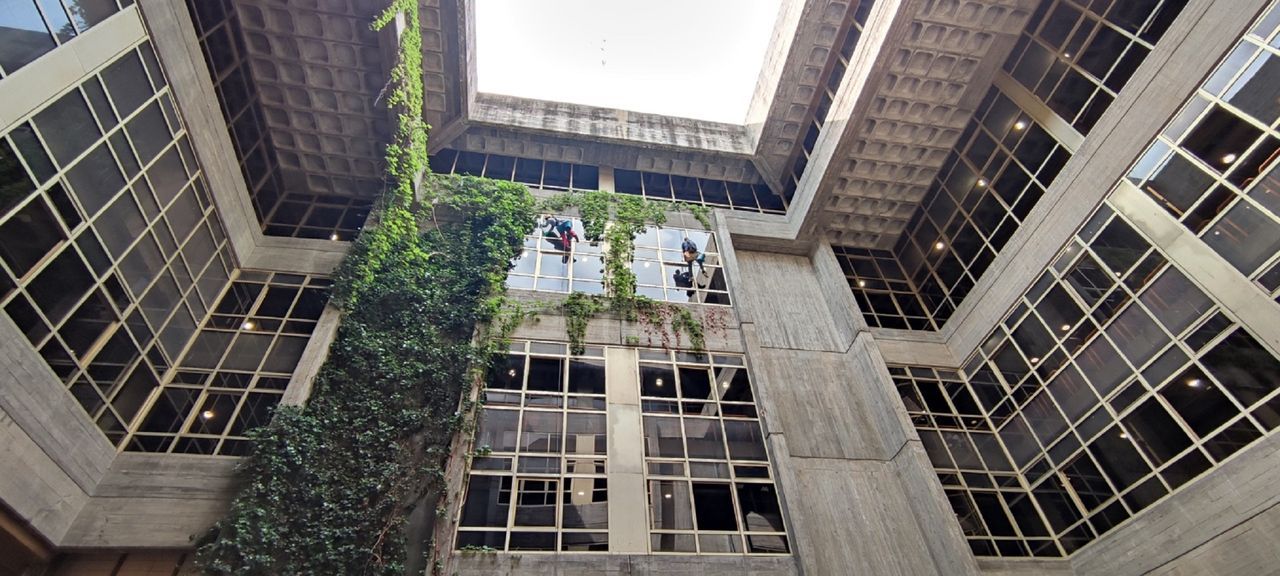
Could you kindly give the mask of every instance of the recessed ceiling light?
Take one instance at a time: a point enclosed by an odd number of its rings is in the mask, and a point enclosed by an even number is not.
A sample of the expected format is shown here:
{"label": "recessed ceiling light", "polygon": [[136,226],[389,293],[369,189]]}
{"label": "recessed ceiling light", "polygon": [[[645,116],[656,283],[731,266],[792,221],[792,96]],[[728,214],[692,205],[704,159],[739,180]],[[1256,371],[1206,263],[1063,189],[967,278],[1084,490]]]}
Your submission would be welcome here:
{"label": "recessed ceiling light", "polygon": [[1037,357],[1033,357],[1031,358],[1030,359],[1030,363],[1035,364],[1039,362],[1041,358]]}
{"label": "recessed ceiling light", "polygon": [[669,499],[673,496],[669,493],[665,493],[667,494],[664,494],[664,498]]}
{"label": "recessed ceiling light", "polygon": [[864,280],[859,280],[858,282],[858,286],[861,287],[865,287],[866,285],[866,281]]}
{"label": "recessed ceiling light", "polygon": [[1203,381],[1198,378],[1191,378],[1186,381],[1186,385],[1193,388],[1199,388],[1203,386]]}
{"label": "recessed ceiling light", "polygon": [[945,249],[945,244],[941,241],[939,241],[935,243],[934,248],[939,251]]}
{"label": "recessed ceiling light", "polygon": [[722,387],[724,388],[728,388],[730,385],[730,383],[726,381],[722,382]]}
{"label": "recessed ceiling light", "polygon": [[1060,330],[1065,332],[1070,330],[1071,326],[1070,324],[1063,324],[1060,328]]}
{"label": "recessed ceiling light", "polygon": [[201,418],[204,420],[208,420],[213,419],[216,415],[214,411],[210,410],[206,410],[201,413]]}
{"label": "recessed ceiling light", "polygon": [[517,371],[514,368],[509,370],[507,374],[508,374],[509,377],[514,377],[517,375]]}
{"label": "recessed ceiling light", "polygon": [[1026,128],[1026,124],[1024,121],[1020,120],[1015,122],[1013,126],[1014,130],[1022,130]]}
{"label": "recessed ceiling light", "polygon": [[578,491],[577,494],[578,496],[582,496],[586,494],[585,493],[584,491]]}
{"label": "recessed ceiling light", "polygon": [[333,233],[332,235],[331,233],[330,239],[333,241],[338,241],[340,238],[338,234],[337,233]]}
{"label": "recessed ceiling light", "polygon": [[241,329],[246,330],[252,330],[256,329],[256,323],[251,320],[247,320],[242,323]]}
{"label": "recessed ceiling light", "polygon": [[1119,437],[1122,439],[1127,439],[1129,438],[1128,434],[1122,431],[1121,433],[1120,431]]}
{"label": "recessed ceiling light", "polygon": [[1238,159],[1238,155],[1233,153],[1228,153],[1221,158],[1222,164],[1230,164],[1234,162]]}
{"label": "recessed ceiling light", "polygon": [[664,380],[661,378],[657,378],[655,381],[655,385],[658,387],[662,387],[664,384]]}
{"label": "recessed ceiling light", "polygon": [[986,187],[988,183],[988,181],[984,178],[979,178],[977,181],[977,185],[979,188]]}

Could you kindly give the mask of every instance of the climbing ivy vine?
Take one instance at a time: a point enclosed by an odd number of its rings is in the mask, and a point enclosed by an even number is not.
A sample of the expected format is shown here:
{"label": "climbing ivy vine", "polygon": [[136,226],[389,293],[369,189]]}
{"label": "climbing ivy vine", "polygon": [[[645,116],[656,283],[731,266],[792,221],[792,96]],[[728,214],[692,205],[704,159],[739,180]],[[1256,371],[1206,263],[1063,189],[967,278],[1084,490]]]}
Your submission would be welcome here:
{"label": "climbing ivy vine", "polygon": [[540,206],[543,212],[559,212],[576,207],[583,224],[585,241],[605,243],[606,251],[604,256],[606,292],[604,296],[573,293],[561,305],[561,311],[565,314],[571,354],[580,354],[584,351],[586,327],[591,319],[606,311],[615,313],[624,320],[642,322],[649,333],[660,338],[662,347],[680,344],[681,333],[688,336],[690,349],[701,352],[705,347],[705,333],[702,322],[687,308],[658,301],[636,294],[636,274],[631,269],[635,237],[650,226],[660,226],[665,223],[668,209],[688,211],[706,228],[710,228],[709,212],[705,206],[682,203],[656,202],[639,197],[599,191],[581,191],[557,195],[544,200]]}
{"label": "climbing ivy vine", "polygon": [[342,322],[305,408],[280,406],[270,425],[251,432],[255,448],[239,467],[243,485],[226,516],[200,539],[196,561],[207,574],[258,575],[315,574],[402,574],[427,568],[431,547],[410,540],[423,509],[439,501],[453,439],[470,433],[476,410],[476,389],[505,349],[508,335],[537,311],[504,298],[506,275],[539,211],[580,210],[588,240],[606,242],[607,295],[571,294],[560,306],[567,317],[572,348],[581,354],[587,323],[599,314],[610,312],[660,331],[664,346],[669,344],[666,328],[688,336],[692,349],[705,347],[702,322],[687,309],[638,296],[630,265],[635,235],[666,220],[664,209],[685,209],[709,229],[708,211],[704,207],[653,202],[602,192],[571,193],[537,204],[523,185],[480,178],[430,175],[427,163],[427,126],[421,116],[423,96],[418,0],[394,0],[374,23],[375,29],[402,22],[399,51],[385,99],[398,116],[394,138],[385,151],[389,185],[375,213],[336,274],[332,300],[342,310]]}
{"label": "climbing ivy vine", "polygon": [[[256,445],[239,470],[244,483],[229,512],[200,542],[198,561],[205,573],[247,575],[316,574],[403,574],[410,566],[423,566],[424,558],[408,558],[408,550],[422,549],[407,539],[413,509],[439,489],[450,441],[464,425],[466,410],[459,410],[460,399],[489,366],[505,337],[522,319],[503,312],[503,285],[511,259],[519,253],[524,234],[535,225],[535,202],[523,185],[475,178],[427,176],[426,126],[422,121],[421,51],[417,0],[396,0],[374,25],[383,27],[402,13],[405,24],[388,100],[400,114],[394,142],[387,147],[388,188],[376,217],[365,229],[336,275],[333,297],[342,310],[342,322],[305,409],[281,406],[270,425],[251,433]],[[478,327],[487,336],[475,340]]]}

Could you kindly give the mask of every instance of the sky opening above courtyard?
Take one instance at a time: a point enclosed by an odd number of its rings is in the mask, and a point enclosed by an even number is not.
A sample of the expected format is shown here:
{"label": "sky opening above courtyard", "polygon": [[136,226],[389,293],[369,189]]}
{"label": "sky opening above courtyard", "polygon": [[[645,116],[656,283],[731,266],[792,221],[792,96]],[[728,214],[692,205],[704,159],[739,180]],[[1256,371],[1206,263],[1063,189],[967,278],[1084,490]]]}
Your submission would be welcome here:
{"label": "sky opening above courtyard", "polygon": [[744,124],[776,18],[782,0],[476,0],[478,92],[482,92],[736,124]]}

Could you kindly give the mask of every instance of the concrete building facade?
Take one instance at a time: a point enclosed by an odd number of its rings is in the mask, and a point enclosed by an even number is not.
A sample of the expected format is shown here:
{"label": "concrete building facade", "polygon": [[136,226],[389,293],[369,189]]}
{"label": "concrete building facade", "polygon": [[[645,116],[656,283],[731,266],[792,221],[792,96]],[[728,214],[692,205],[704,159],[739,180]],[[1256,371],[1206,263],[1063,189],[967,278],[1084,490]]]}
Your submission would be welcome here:
{"label": "concrete building facade", "polygon": [[[432,170],[523,182],[537,195],[592,189],[711,207],[710,230],[682,212],[636,238],[637,292],[697,311],[708,328],[705,355],[614,317],[591,321],[583,355],[568,354],[565,319],[551,313],[516,330],[506,366],[489,385],[475,436],[459,440],[479,455],[458,468],[437,541],[455,574],[1273,574],[1280,535],[1280,438],[1280,129],[1280,8],[1267,0],[782,0],[746,121],[735,125],[477,92],[475,0],[420,2]],[[327,301],[330,278],[384,189],[382,152],[393,123],[379,96],[394,58],[395,30],[370,31],[380,0],[13,0],[0,16],[0,370],[0,572],[19,574],[192,574],[192,541],[228,509],[248,431],[267,424],[276,405],[303,405],[342,318]],[[507,280],[513,298],[543,302],[603,291],[602,251],[583,242],[568,259],[533,229]],[[685,276],[680,244],[688,237],[706,258]]]}

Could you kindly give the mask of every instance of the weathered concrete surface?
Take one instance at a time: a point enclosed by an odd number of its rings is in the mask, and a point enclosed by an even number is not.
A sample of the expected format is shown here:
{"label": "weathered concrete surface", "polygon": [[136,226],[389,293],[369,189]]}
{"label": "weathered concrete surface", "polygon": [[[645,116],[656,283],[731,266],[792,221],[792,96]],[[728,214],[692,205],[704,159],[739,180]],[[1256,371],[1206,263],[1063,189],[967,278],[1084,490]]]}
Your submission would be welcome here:
{"label": "weathered concrete surface", "polygon": [[1232,458],[1216,469],[1074,554],[1071,561],[1076,574],[1083,576],[1128,576],[1152,572],[1166,574],[1271,574],[1280,568],[1275,556],[1277,532],[1273,529],[1280,517],[1276,510],[1280,498],[1280,436],[1273,435]]}
{"label": "weathered concrete surface", "polygon": [[850,314],[849,293],[819,289],[822,282],[834,282],[839,273],[819,252],[813,258],[736,250],[729,271],[743,322],[742,333],[783,501],[794,551],[805,574],[977,574],[977,568],[890,380],[871,333],[838,317]]}
{"label": "weathered concrete surface", "polygon": [[793,557],[693,556],[665,556],[602,554],[540,554],[468,553],[456,552],[455,557],[458,576],[597,576],[783,576],[799,574]]}
{"label": "weathered concrete surface", "polygon": [[45,538],[53,542],[61,539],[88,498],[88,494],[106,471],[117,451],[97,428],[7,314],[0,314],[0,464],[0,499]]}
{"label": "weathered concrete surface", "polygon": [[114,462],[64,537],[58,542],[61,548],[179,548],[190,547],[192,536],[198,536],[225,514],[235,488],[234,468],[240,459],[205,456],[122,453]]}

